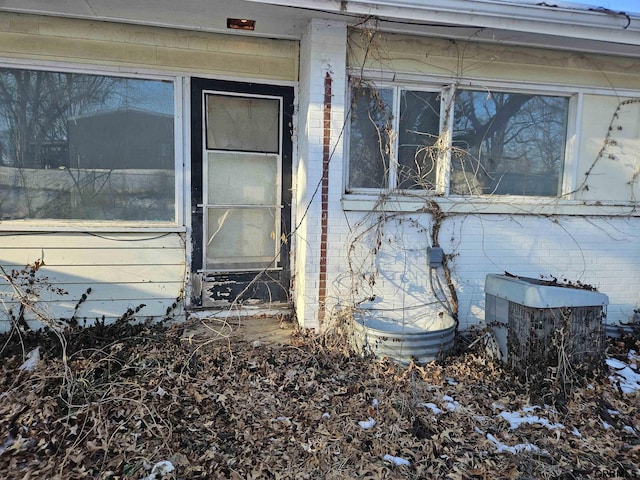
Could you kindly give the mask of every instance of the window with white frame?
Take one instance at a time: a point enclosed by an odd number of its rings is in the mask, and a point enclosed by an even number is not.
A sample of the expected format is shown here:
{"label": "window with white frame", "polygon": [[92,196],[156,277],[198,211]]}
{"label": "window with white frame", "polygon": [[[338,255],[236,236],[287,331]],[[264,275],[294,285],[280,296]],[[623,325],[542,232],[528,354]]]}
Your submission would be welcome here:
{"label": "window with white frame", "polygon": [[174,83],[170,81],[15,68],[0,68],[0,219],[5,220],[26,219],[121,221],[174,221],[175,215]]}
{"label": "window with white frame", "polygon": [[351,91],[348,182],[348,192],[382,189],[411,191],[417,189],[452,195],[494,195],[557,196],[561,194],[570,97],[543,93],[527,93],[502,89],[441,88],[433,89],[385,85],[375,86],[353,81]]}

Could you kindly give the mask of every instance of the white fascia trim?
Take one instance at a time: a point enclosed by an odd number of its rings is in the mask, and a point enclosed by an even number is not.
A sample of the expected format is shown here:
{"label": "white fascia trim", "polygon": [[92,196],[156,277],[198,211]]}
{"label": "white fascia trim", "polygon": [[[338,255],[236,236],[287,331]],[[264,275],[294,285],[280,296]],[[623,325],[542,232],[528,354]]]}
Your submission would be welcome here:
{"label": "white fascia trim", "polygon": [[618,43],[640,45],[640,21],[634,18],[628,26],[629,18],[623,15],[611,15],[599,12],[571,10],[536,6],[499,4],[480,1],[454,0],[440,8],[429,6],[372,6],[367,2],[353,0],[347,3],[347,12],[365,15],[374,15],[382,17],[411,19],[413,21],[433,22],[457,25],[466,25],[482,27],[602,41],[610,43]]}
{"label": "white fascia trim", "polygon": [[422,22],[458,26],[481,27],[603,41],[607,43],[616,43],[640,45],[640,16],[635,14],[612,13],[585,8],[554,7],[532,4],[525,4],[491,0],[434,0],[428,4],[422,0],[385,1],[365,0],[351,0],[340,2],[333,0],[250,0],[258,3],[279,5],[302,8],[328,13],[368,16],[418,23]]}

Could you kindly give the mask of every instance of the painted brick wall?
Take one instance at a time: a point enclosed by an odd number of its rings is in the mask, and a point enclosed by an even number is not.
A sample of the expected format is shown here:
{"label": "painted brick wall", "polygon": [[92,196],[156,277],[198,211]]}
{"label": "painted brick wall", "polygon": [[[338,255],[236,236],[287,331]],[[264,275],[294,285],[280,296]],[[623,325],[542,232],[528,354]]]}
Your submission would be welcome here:
{"label": "painted brick wall", "polygon": [[[516,275],[549,278],[592,285],[609,297],[608,323],[616,323],[628,321],[640,304],[640,220],[639,216],[569,215],[551,215],[486,213],[486,205],[475,208],[470,202],[467,214],[450,214],[443,220],[438,240],[445,253],[450,256],[451,275],[457,296],[461,329],[484,322],[484,282],[487,274],[509,272]],[[399,318],[410,318],[419,313],[435,313],[443,310],[444,294],[449,294],[442,268],[436,269],[431,280],[426,255],[433,219],[429,213],[386,214],[384,221],[380,222],[380,212],[345,211],[342,202],[344,160],[340,148],[331,159],[330,170],[327,261],[327,313],[356,304],[377,310],[377,314]],[[312,85],[306,113],[309,141],[306,147],[309,197],[321,177],[321,129],[322,80],[327,68],[329,53],[324,51],[330,45],[313,26],[302,44],[301,80],[300,91],[304,91],[306,84]],[[305,290],[296,294],[307,303],[300,320],[308,327],[323,327],[317,321],[317,290],[320,217],[318,204],[314,203],[309,211],[304,239],[306,254],[298,274],[307,273]],[[338,89],[337,62],[332,62],[334,84],[333,109],[342,101],[346,113],[349,105]],[[339,146],[343,143],[339,131],[343,124],[333,123],[332,137],[339,137]],[[319,58],[317,67],[311,66]]]}
{"label": "painted brick wall", "polygon": [[[461,329],[484,322],[484,282],[487,274],[508,272],[521,276],[552,278],[592,285],[609,297],[607,322],[614,324],[628,321],[640,304],[640,222],[637,218],[627,219],[567,216],[552,217],[493,215],[478,215],[451,216],[443,221],[439,237],[444,253],[454,256],[450,263],[459,303],[459,316]],[[375,300],[362,302],[362,307],[375,309],[376,314],[401,319],[409,319],[419,313],[443,311],[430,286],[425,252],[430,242],[428,232],[432,222],[431,215],[422,213],[397,215],[384,221],[378,235],[371,227],[379,222],[377,215],[348,211],[341,225],[334,225],[331,230],[331,259],[333,268],[332,299],[336,305],[362,301],[375,295]],[[351,259],[354,271],[350,273],[346,267]],[[345,238],[348,223],[354,228]],[[373,248],[377,249],[376,255],[370,254]],[[336,219],[338,206],[334,204]]]}
{"label": "painted brick wall", "polygon": [[[321,260],[322,208],[322,185],[325,133],[324,110],[326,81],[331,83],[331,112],[329,130],[330,137],[327,145],[329,153],[328,196],[329,214],[326,220],[330,236],[327,250],[335,248],[332,236],[336,221],[334,217],[342,213],[333,207],[340,205],[343,164],[342,153],[346,67],[346,24],[314,20],[309,25],[301,42],[298,148],[298,162],[296,175],[297,193],[297,206],[295,224],[299,225],[295,238],[296,250],[294,286],[296,311],[299,322],[309,328],[319,329],[322,315],[320,301]],[[335,276],[334,253],[326,256],[326,276],[330,279]]]}

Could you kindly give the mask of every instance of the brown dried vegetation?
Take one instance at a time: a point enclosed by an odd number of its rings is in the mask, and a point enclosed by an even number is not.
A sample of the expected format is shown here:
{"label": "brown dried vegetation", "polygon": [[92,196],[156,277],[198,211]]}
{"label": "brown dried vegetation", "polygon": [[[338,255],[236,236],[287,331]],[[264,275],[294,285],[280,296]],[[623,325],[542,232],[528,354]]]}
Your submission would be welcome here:
{"label": "brown dried vegetation", "polygon": [[[185,335],[185,325],[133,325],[127,322],[76,331],[67,335],[68,371],[64,366],[55,342],[46,335],[33,333],[22,339],[25,351],[35,345],[42,345],[42,359],[32,373],[19,368],[24,359],[22,352],[4,348],[0,379],[0,471],[5,479],[145,479],[156,462],[169,459],[176,468],[169,478],[294,479],[420,479],[547,479],[636,478],[640,477],[639,394],[624,395],[610,378],[595,379],[554,405],[541,405],[535,414],[565,427],[551,429],[539,424],[524,424],[514,430],[499,414],[503,409],[513,412],[531,404],[532,391],[509,372],[492,362],[481,352],[461,348],[442,362],[404,367],[385,361],[351,355],[345,339],[295,332],[288,343],[263,342],[232,333],[236,328],[219,321],[208,321],[212,334]],[[609,355],[623,354],[639,346],[634,338],[610,343]],[[500,452],[491,436],[504,445],[532,444],[540,450],[516,453]],[[386,454],[410,461],[410,466],[396,466],[383,459]],[[358,422],[375,419],[374,427],[365,430]],[[427,402],[443,411],[436,414]]]}

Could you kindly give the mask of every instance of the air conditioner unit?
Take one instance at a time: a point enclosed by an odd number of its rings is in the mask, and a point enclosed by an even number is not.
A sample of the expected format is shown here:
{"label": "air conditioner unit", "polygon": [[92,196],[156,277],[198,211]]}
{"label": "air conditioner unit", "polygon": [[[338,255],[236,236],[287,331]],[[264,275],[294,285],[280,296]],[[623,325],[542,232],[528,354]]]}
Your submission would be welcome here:
{"label": "air conditioner unit", "polygon": [[603,363],[605,341],[605,329],[602,323],[608,303],[607,295],[594,291],[569,285],[561,285],[556,282],[509,275],[488,274],[485,281],[485,322],[493,331],[501,351],[503,361],[528,378],[546,371],[546,367],[570,366],[577,367],[584,365],[594,367]]}

